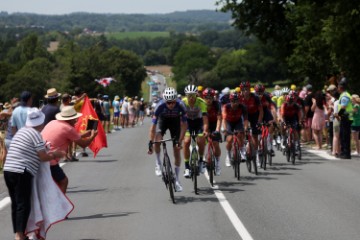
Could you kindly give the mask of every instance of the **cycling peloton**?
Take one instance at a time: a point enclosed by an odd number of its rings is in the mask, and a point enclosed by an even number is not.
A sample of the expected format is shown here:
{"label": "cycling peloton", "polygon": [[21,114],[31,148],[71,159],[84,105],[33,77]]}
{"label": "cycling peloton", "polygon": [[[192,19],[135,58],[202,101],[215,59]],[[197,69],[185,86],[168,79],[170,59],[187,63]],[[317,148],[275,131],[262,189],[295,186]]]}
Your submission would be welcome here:
{"label": "cycling peloton", "polygon": [[[177,192],[181,192],[183,189],[180,183],[179,178],[179,174],[181,162],[181,158],[180,153],[182,143],[187,128],[186,109],[183,103],[177,99],[177,93],[175,89],[171,87],[169,87],[164,90],[163,95],[163,99],[157,105],[154,112],[150,129],[149,138],[150,136],[149,147],[149,154],[152,154],[152,146],[154,141],[158,141],[162,140],[165,133],[168,128],[173,139],[173,144],[175,164],[175,173],[176,177],[175,188]],[[160,157],[160,143],[156,143],[155,146],[156,160],[155,173],[157,177],[162,175],[161,169],[162,165]]]}
{"label": "cycling peloton", "polygon": [[209,132],[212,136],[213,143],[214,147],[214,154],[216,159],[215,166],[215,174],[219,176],[221,172],[220,159],[221,152],[220,148],[219,143],[221,139],[221,135],[220,132],[222,119],[221,110],[221,106],[219,102],[220,101],[215,100],[215,90],[211,88],[206,88],[202,93],[203,99],[205,100],[207,107],[208,120],[209,128]]}
{"label": "cycling peloton", "polygon": [[190,167],[189,163],[190,153],[191,133],[194,132],[197,134],[197,143],[199,150],[199,169],[201,173],[204,173],[204,168],[203,159],[205,147],[205,138],[208,133],[208,127],[207,106],[205,102],[202,98],[198,97],[198,90],[196,86],[189,84],[185,89],[185,93],[186,97],[182,99],[186,107],[187,117],[187,129],[184,140],[184,155],[185,167],[184,178],[190,178]]}

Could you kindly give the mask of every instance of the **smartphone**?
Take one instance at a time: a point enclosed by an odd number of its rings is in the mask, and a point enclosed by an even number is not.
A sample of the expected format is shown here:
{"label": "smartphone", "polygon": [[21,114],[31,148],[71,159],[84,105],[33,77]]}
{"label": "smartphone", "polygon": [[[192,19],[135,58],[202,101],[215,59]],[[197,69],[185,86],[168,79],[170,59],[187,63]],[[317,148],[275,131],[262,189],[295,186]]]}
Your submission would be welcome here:
{"label": "smartphone", "polygon": [[96,120],[88,119],[87,125],[87,129],[85,130],[95,130],[96,132],[98,125],[98,120]]}

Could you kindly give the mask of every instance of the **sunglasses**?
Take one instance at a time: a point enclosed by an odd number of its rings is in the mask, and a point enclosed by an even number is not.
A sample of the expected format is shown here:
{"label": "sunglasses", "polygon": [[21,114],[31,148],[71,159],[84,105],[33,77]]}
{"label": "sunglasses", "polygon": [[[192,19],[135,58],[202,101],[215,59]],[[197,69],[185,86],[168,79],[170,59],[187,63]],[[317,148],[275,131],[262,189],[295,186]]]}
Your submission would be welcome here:
{"label": "sunglasses", "polygon": [[206,100],[213,100],[214,98],[210,96],[211,97],[205,97]]}
{"label": "sunglasses", "polygon": [[196,98],[197,96],[197,94],[188,94],[187,97],[190,98]]}
{"label": "sunglasses", "polygon": [[169,101],[165,103],[168,105],[175,105],[176,103],[176,101]]}
{"label": "sunglasses", "polygon": [[239,103],[239,101],[234,100],[230,100],[231,103]]}

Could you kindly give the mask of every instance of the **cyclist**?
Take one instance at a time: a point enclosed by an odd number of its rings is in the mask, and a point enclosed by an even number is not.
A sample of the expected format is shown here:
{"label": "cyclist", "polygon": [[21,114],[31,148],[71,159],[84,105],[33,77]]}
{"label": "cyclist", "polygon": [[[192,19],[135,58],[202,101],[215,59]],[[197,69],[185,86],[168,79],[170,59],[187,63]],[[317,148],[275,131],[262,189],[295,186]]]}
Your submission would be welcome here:
{"label": "cyclist", "polygon": [[290,91],[290,89],[286,87],[284,87],[281,91],[281,95],[282,96],[278,97],[277,101],[277,105],[278,109],[280,109],[282,105],[285,101],[286,97]]}
{"label": "cyclist", "polygon": [[244,146],[244,125],[246,130],[248,126],[248,116],[246,107],[241,103],[239,93],[230,93],[230,103],[225,104],[222,108],[222,116],[223,120],[222,124],[226,137],[226,146],[227,154],[225,164],[229,168],[231,165],[230,160],[232,145],[233,137],[232,133],[236,130],[238,133],[236,136],[240,146],[242,147],[240,151],[243,158],[245,160],[246,150]]}
{"label": "cyclist", "polygon": [[[288,95],[286,97],[285,102],[281,105],[280,114],[280,122],[288,124],[288,125],[297,126],[297,130],[298,130],[299,126],[299,119],[302,119],[301,107],[296,103],[296,95],[295,91],[290,91]],[[282,147],[283,148],[285,147],[286,143],[285,128],[281,128],[283,138]],[[296,143],[298,143],[299,136],[298,131],[296,131],[295,132],[294,136]],[[298,144],[294,145],[298,146]]]}
{"label": "cyclist", "polygon": [[[182,102],[177,99],[177,93],[175,89],[171,87],[169,87],[164,90],[163,95],[163,99],[156,106],[152,120],[152,124],[150,128],[149,154],[152,154],[152,145],[153,141],[161,141],[167,129],[169,129],[171,137],[174,139],[173,142],[175,165],[175,173],[176,177],[175,188],[177,192],[181,192],[183,188],[182,187],[179,180],[179,175],[181,160],[180,152],[182,143],[186,130],[187,126],[186,115],[186,109]],[[160,147],[159,143],[155,145],[156,161],[155,174],[160,177],[162,173],[161,171]]]}
{"label": "cyclist", "polygon": [[230,102],[229,98],[230,92],[230,88],[226,87],[221,91],[220,97],[219,95],[219,100],[222,106]]}
{"label": "cyclist", "polygon": [[189,146],[190,148],[191,138],[190,133],[194,131],[197,135],[197,143],[199,150],[199,169],[201,173],[204,173],[203,157],[205,148],[205,138],[208,133],[208,126],[207,107],[205,101],[197,96],[198,92],[196,85],[188,85],[185,89],[185,94],[186,96],[183,100],[186,108],[187,116],[187,125],[188,129],[186,132],[184,140],[184,154],[185,168],[184,177],[189,178],[190,176],[190,164],[189,166],[190,151]]}
{"label": "cyclist", "polygon": [[271,107],[272,109],[272,101],[268,93],[265,92],[265,88],[262,84],[258,84],[254,87],[256,95],[258,96],[261,102],[262,108],[263,106],[263,121],[264,123],[268,123],[270,124],[269,129],[269,137],[270,135],[268,146],[269,144],[271,148],[270,152],[271,151],[272,156],[275,156],[272,145],[272,137],[274,128],[273,127],[274,118],[272,114]]}
{"label": "cyclist", "polygon": [[207,109],[209,126],[209,132],[212,133],[213,137],[212,136],[215,152],[215,156],[216,160],[215,165],[215,173],[216,175],[220,175],[221,169],[220,164],[219,164],[221,152],[220,148],[219,143],[221,139],[220,131],[221,125],[222,116],[221,113],[221,106],[219,102],[215,100],[215,90],[211,88],[206,88],[203,92],[203,98],[205,101],[207,105]]}
{"label": "cyclist", "polygon": [[203,86],[200,85],[197,87],[198,91],[198,95],[197,93],[198,97],[202,98],[204,96],[202,94],[204,89]]}
{"label": "cyclist", "polygon": [[[246,107],[247,107],[248,119],[249,120],[252,132],[252,140],[254,145],[254,149],[258,149],[258,134],[260,134],[259,124],[260,124],[263,118],[263,107],[262,107],[260,99],[254,93],[250,93],[250,83],[248,82],[242,82],[240,85],[241,90],[243,98],[243,102]],[[257,165],[260,166],[258,150],[256,153]]]}

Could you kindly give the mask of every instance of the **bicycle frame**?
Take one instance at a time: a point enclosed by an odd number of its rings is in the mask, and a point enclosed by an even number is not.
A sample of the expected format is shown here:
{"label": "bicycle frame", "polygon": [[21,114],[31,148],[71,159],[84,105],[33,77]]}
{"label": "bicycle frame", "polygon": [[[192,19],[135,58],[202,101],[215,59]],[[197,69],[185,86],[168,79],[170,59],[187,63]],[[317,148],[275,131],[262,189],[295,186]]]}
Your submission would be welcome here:
{"label": "bicycle frame", "polygon": [[255,148],[253,144],[252,139],[251,128],[248,128],[246,131],[245,136],[246,144],[245,142],[246,147],[246,151],[247,159],[246,163],[248,171],[251,173],[252,167],[252,162],[253,164],[255,176],[256,175],[258,174],[256,161]]}
{"label": "bicycle frame", "polygon": [[163,140],[154,142],[152,143],[159,143],[162,145],[163,151],[163,160],[162,175],[162,179],[164,182],[166,187],[169,191],[171,200],[175,204],[174,192],[176,191],[175,188],[175,179],[171,164],[171,162],[167,152],[166,143],[168,141],[173,141],[173,139],[165,139],[167,140]]}
{"label": "bicycle frame", "polygon": [[266,170],[266,166],[268,159],[270,166],[272,163],[272,158],[271,154],[268,149],[268,140],[267,142],[269,135],[269,128],[270,124],[268,123],[262,123],[261,126],[261,136],[260,141],[259,148],[261,151],[261,165],[265,171]]}
{"label": "bicycle frame", "polygon": [[291,159],[291,161],[294,166],[295,162],[295,147],[294,132],[295,130],[293,125],[286,125],[286,132],[287,142],[285,152],[286,150],[286,157],[289,163]]}
{"label": "bicycle frame", "polygon": [[232,155],[234,174],[237,179],[240,180],[240,165],[241,159],[239,143],[238,138],[236,137],[239,132],[235,131],[234,131],[232,135],[233,135],[232,144]]}
{"label": "bicycle frame", "polygon": [[212,139],[210,135],[207,139],[208,143],[207,158],[207,171],[208,169],[209,178],[211,186],[214,186],[213,182],[214,184],[213,178],[215,174],[215,148],[213,144],[213,140]]}
{"label": "bicycle frame", "polygon": [[199,171],[198,168],[199,153],[198,152],[197,145],[196,141],[197,135],[195,132],[191,132],[191,142],[190,147],[191,145],[190,159],[191,177],[193,181],[194,186],[194,190],[195,194],[198,194],[197,183],[197,176]]}

